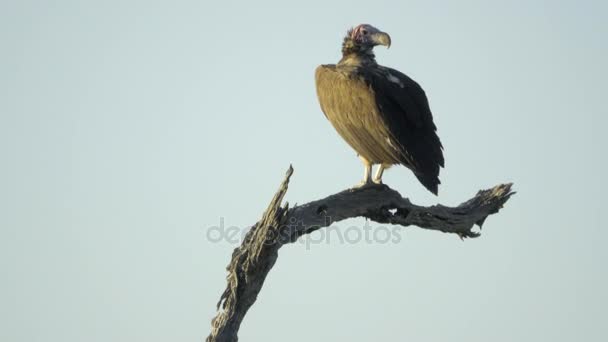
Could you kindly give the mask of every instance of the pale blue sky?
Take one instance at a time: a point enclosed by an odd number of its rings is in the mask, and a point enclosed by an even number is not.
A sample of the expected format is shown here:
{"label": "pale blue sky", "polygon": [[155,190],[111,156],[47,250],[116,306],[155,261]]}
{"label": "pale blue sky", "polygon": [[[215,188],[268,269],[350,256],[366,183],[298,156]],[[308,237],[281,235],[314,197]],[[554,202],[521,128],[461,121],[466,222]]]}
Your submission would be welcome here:
{"label": "pale blue sky", "polygon": [[[0,302],[0,341],[200,341],[208,332],[214,306],[225,285],[225,269],[234,245],[208,241],[207,228],[223,220],[227,226],[248,226],[258,219],[291,162],[296,170],[286,199],[299,204],[339,191],[360,181],[362,165],[322,115],[316,100],[313,73],[317,64],[337,62],[342,35],[351,26],[365,21],[391,34],[393,46],[376,52],[379,62],[407,73],[426,88],[445,149],[446,162],[439,199],[429,194],[405,168],[389,169],[384,181],[417,203],[457,204],[481,189],[512,180],[518,193],[500,214],[488,219],[481,238],[463,242],[454,236],[412,228],[400,230],[400,243],[287,245],[241,328],[241,341],[321,341],[607,341],[606,309],[608,305],[607,234],[602,220],[607,167],[605,154],[607,114],[608,4],[600,1],[303,1],[299,2],[107,1],[5,1],[0,2]],[[338,227],[361,226],[364,220],[349,220]]]}

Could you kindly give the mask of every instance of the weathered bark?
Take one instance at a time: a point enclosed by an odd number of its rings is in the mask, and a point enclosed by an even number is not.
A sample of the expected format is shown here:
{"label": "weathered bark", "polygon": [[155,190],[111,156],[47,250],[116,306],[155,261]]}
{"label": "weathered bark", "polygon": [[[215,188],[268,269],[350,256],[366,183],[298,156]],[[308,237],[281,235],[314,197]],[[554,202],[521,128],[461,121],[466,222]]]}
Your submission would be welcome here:
{"label": "weathered bark", "polygon": [[364,217],[379,223],[387,223],[405,226],[415,225],[422,228],[456,234],[464,239],[476,237],[480,234],[471,230],[476,225],[481,227],[487,216],[496,213],[513,194],[510,184],[502,184],[488,190],[481,190],[471,199],[454,208],[441,205],[426,207],[415,205],[394,190],[385,185],[376,185],[354,190],[349,189],[316,201],[289,209],[288,204],[281,206],[293,170],[290,165],[285,178],[260,221],[251,228],[241,245],[234,250],[231,261],[228,267],[227,286],[217,305],[218,313],[212,321],[212,330],[206,341],[211,342],[238,341],[238,330],[243,319],[248,310],[254,303],[267,275],[278,257],[278,249],[287,243],[296,241],[299,237],[342,220],[355,217]]}

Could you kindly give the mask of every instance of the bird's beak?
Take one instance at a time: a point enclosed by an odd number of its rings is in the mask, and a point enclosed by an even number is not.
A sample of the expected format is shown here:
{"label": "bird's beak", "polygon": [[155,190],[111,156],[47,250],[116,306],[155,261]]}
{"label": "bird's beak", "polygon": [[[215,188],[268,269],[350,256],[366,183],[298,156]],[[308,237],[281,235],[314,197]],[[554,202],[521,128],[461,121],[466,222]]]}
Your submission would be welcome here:
{"label": "bird's beak", "polygon": [[372,34],[372,39],[376,46],[377,45],[382,45],[388,47],[386,48],[390,48],[391,42],[391,40],[390,35],[384,32],[377,32]]}

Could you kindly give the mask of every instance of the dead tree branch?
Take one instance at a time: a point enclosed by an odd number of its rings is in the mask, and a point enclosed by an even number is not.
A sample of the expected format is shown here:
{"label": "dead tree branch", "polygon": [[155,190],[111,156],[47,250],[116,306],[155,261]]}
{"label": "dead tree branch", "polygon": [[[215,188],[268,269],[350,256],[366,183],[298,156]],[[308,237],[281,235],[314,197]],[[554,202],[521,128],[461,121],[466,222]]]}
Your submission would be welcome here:
{"label": "dead tree branch", "polygon": [[288,204],[281,206],[293,170],[291,165],[280,187],[260,220],[250,229],[241,245],[234,250],[231,261],[228,267],[227,286],[217,305],[218,313],[212,321],[211,333],[207,338],[207,342],[233,342],[238,340],[238,330],[245,315],[256,299],[267,275],[278,258],[278,249],[285,244],[296,241],[299,237],[342,220],[357,217],[364,217],[379,223],[387,223],[405,226],[413,225],[427,229],[456,234],[462,238],[472,238],[480,235],[473,230],[474,225],[482,226],[487,216],[496,213],[513,194],[510,184],[501,184],[491,189],[479,191],[473,198],[455,207],[439,205],[424,207],[413,204],[394,190],[385,185],[367,187],[355,190],[346,190],[319,200],[289,209]]}

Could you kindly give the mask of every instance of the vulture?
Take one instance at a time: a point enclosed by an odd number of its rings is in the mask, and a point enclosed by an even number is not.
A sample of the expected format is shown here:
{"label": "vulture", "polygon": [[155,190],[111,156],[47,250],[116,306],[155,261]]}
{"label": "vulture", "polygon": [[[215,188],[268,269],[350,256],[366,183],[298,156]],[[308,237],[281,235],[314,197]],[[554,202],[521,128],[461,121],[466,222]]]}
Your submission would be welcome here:
{"label": "vulture", "polygon": [[[348,30],[342,45],[342,59],[336,64],[327,64],[318,66],[315,73],[317,95],[322,111],[339,134],[356,152],[364,165],[364,179],[355,188],[382,183],[383,171],[393,165],[400,164],[410,169],[425,188],[437,196],[440,167],[444,167],[443,147],[436,132],[436,128],[425,92],[418,83],[406,75],[394,69],[380,65],[376,62],[373,48],[379,44],[390,48],[391,40],[389,35],[368,24],[362,24]],[[372,165],[380,165],[372,179]]]}

